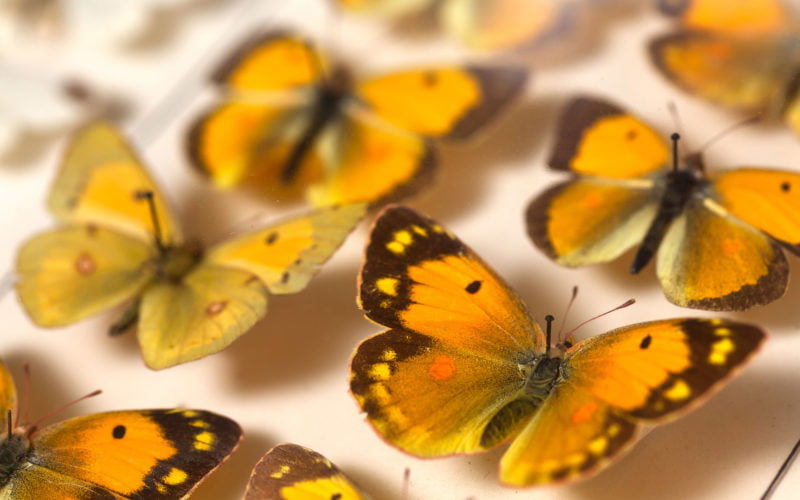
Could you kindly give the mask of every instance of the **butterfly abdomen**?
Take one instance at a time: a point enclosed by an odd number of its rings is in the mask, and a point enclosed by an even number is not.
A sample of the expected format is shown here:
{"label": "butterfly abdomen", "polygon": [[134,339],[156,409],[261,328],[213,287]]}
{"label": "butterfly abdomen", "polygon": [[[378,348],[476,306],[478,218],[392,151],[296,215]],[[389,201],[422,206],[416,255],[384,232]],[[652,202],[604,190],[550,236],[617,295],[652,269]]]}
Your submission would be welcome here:
{"label": "butterfly abdomen", "polygon": [[508,437],[513,435],[520,425],[527,423],[534,412],[538,409],[548,396],[558,380],[563,362],[561,358],[544,357],[535,359],[531,364],[521,365],[522,374],[526,376],[520,397],[503,406],[492,418],[484,429],[480,441],[482,448],[490,448],[506,441]]}
{"label": "butterfly abdomen", "polygon": [[300,138],[292,149],[281,174],[281,182],[285,185],[291,184],[297,176],[303,161],[315,145],[327,126],[338,118],[342,112],[342,103],[350,91],[349,78],[341,71],[335,71],[331,78],[331,82],[319,86],[316,92],[316,97],[310,122]]}
{"label": "butterfly abdomen", "polygon": [[655,254],[673,220],[682,213],[690,199],[700,190],[706,181],[700,177],[696,171],[692,169],[670,171],[666,179],[666,187],[662,196],[656,217],[651,224],[635,257],[631,269],[631,274],[636,274],[647,265]]}
{"label": "butterfly abdomen", "polygon": [[25,435],[18,433],[12,433],[0,443],[0,487],[4,486],[10,481],[16,470],[18,470],[22,464],[28,457],[30,449],[30,442]]}

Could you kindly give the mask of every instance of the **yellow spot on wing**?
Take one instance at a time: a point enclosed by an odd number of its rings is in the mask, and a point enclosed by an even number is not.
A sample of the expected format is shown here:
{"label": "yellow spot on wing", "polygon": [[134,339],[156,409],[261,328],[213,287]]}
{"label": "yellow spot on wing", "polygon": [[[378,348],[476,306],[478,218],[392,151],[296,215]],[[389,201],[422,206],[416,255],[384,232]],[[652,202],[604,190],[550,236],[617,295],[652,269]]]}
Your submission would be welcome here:
{"label": "yellow spot on wing", "polygon": [[376,363],[370,367],[369,375],[372,380],[385,380],[389,379],[391,375],[391,371],[390,367],[388,363]]}
{"label": "yellow spot on wing", "polygon": [[168,474],[162,478],[163,482],[170,485],[177,485],[181,484],[186,481],[188,477],[187,473],[177,468],[172,468]]}
{"label": "yellow spot on wing", "polygon": [[277,479],[279,479],[291,471],[291,470],[290,466],[286,465],[281,465],[280,470],[277,471],[270,474],[270,477]]}
{"label": "yellow spot on wing", "polygon": [[211,426],[206,422],[202,420],[195,420],[191,422],[190,421],[190,425],[194,427],[201,428],[207,428]]}
{"label": "yellow spot on wing", "polygon": [[192,418],[198,416],[198,412],[197,412],[193,410],[184,410],[183,412],[182,410],[182,415],[188,418]]}
{"label": "yellow spot on wing", "polygon": [[412,225],[412,229],[415,233],[424,237],[427,236],[427,232],[424,228],[417,225]]}
{"label": "yellow spot on wing", "polygon": [[609,442],[606,437],[599,437],[591,441],[590,440],[588,447],[591,453],[595,455],[602,455],[608,447]]}
{"label": "yellow spot on wing", "polygon": [[686,383],[686,382],[678,378],[669,389],[664,392],[664,396],[668,399],[674,401],[678,401],[683,400],[687,398],[691,395],[691,391],[690,387]]}
{"label": "yellow spot on wing", "polygon": [[402,244],[396,241],[392,241],[386,245],[386,248],[391,252],[395,254],[402,254],[405,250],[405,246]]}
{"label": "yellow spot on wing", "polygon": [[211,450],[215,442],[215,436],[212,432],[205,431],[195,436],[194,447],[197,450],[206,451]]}
{"label": "yellow spot on wing", "polygon": [[592,417],[598,406],[597,403],[590,401],[579,408],[573,413],[572,418],[572,423],[581,423],[587,421]]}
{"label": "yellow spot on wing", "polygon": [[728,355],[729,354],[734,351],[735,347],[734,343],[727,337],[725,337],[712,344],[710,353],[708,359],[708,363],[716,365],[722,365],[726,363]]}
{"label": "yellow spot on wing", "polygon": [[406,230],[399,230],[394,233],[394,240],[402,244],[407,246],[411,243],[413,239],[411,233]]}
{"label": "yellow spot on wing", "polygon": [[722,327],[724,328],[717,328],[714,332],[715,335],[720,336],[727,337],[731,335],[732,331],[728,328]]}
{"label": "yellow spot on wing", "polygon": [[380,358],[384,361],[392,361],[396,359],[397,355],[396,351],[394,349],[390,348],[386,348],[382,353]]}
{"label": "yellow spot on wing", "polygon": [[379,291],[388,295],[395,296],[397,295],[397,287],[399,283],[399,280],[395,278],[381,278],[376,281],[376,286]]}

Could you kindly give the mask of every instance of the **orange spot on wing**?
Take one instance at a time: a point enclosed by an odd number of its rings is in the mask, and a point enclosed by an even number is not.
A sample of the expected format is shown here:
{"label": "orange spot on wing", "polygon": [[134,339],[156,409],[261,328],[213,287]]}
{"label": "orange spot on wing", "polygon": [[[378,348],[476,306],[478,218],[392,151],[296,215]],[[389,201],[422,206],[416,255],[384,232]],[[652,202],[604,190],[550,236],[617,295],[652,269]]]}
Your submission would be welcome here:
{"label": "orange spot on wing", "polygon": [[588,402],[576,410],[573,414],[571,419],[573,423],[582,423],[588,421],[594,414],[598,407],[597,403],[593,402]]}
{"label": "orange spot on wing", "polygon": [[744,244],[741,240],[737,239],[727,239],[723,241],[722,249],[725,253],[731,255],[737,254],[744,246]]}
{"label": "orange spot on wing", "polygon": [[209,304],[206,309],[206,314],[211,317],[215,316],[221,313],[225,308],[227,304],[227,301],[217,301]]}
{"label": "orange spot on wing", "polygon": [[96,267],[95,261],[93,259],[88,253],[84,252],[79,255],[75,262],[75,268],[78,273],[83,276],[86,276],[91,274],[95,271]]}
{"label": "orange spot on wing", "polygon": [[453,377],[456,371],[455,361],[450,356],[444,355],[440,355],[435,358],[428,371],[432,378],[438,381],[444,381]]}
{"label": "orange spot on wing", "polygon": [[601,205],[603,201],[603,197],[599,194],[595,192],[591,192],[587,194],[584,200],[584,207],[588,209],[596,208]]}

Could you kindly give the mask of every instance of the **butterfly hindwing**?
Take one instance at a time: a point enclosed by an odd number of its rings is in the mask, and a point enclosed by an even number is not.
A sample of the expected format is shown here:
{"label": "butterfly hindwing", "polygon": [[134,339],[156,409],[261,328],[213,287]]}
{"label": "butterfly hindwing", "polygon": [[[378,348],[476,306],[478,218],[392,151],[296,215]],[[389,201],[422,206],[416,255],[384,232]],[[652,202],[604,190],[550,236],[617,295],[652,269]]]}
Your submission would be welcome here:
{"label": "butterfly hindwing", "polygon": [[680,306],[713,310],[744,310],[754,306],[766,304],[780,298],[786,291],[789,271],[786,257],[778,244],[760,231],[737,219],[709,200],[693,200],[680,216],[672,222],[659,248],[656,263],[656,271],[667,299]]}
{"label": "butterfly hindwing", "polygon": [[656,214],[658,202],[650,182],[635,183],[615,182],[597,178],[584,177],[556,185],[537,196],[528,206],[525,217],[528,235],[534,243],[552,259],[562,265],[573,267],[614,260],[643,239]]}
{"label": "butterfly hindwing", "polygon": [[16,267],[18,279],[16,288],[21,302],[34,322],[43,326],[56,326],[68,324],[96,314],[135,297],[153,277],[155,252],[151,246],[140,240],[100,226],[87,225],[62,228],[42,233],[25,242],[18,252]]}
{"label": "butterfly hindwing", "polygon": [[261,458],[254,468],[243,500],[288,500],[299,498],[310,500],[367,500],[367,496],[329,460],[317,452],[301,446],[289,443],[284,443],[274,447]]}

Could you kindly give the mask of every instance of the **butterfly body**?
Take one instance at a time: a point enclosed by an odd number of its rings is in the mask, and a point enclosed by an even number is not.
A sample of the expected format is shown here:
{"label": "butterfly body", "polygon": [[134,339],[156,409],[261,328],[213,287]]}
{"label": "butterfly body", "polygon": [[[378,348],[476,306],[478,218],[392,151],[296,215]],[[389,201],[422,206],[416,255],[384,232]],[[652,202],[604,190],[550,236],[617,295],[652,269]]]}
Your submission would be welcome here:
{"label": "butterfly body", "polygon": [[798,253],[800,233],[800,175],[789,170],[745,167],[709,173],[698,153],[677,159],[677,143],[671,155],[669,143],[648,125],[613,104],[593,98],[575,98],[568,104],[559,121],[559,134],[549,161],[551,168],[572,173],[571,178],[546,190],[531,201],[525,213],[529,238],[555,262],[572,268],[614,260],[631,248],[639,246],[630,271],[637,274],[654,258],[657,275],[668,300],[680,306],[713,310],[743,310],[779,299],[788,286],[788,263],[783,249]]}
{"label": "butterfly body", "polygon": [[474,252],[441,225],[403,206],[390,206],[375,221],[360,276],[359,302],[367,317],[389,329],[362,341],[352,357],[350,389],[370,424],[389,443],[417,457],[431,457],[477,453],[501,444],[511,443],[500,464],[500,480],[507,485],[530,486],[572,480],[594,474],[628,449],[638,436],[640,425],[662,423],[697,405],[755,353],[766,334],[755,326],[722,319],[676,318],[629,325],[574,343],[570,340],[549,345],[550,341],[514,292]]}

